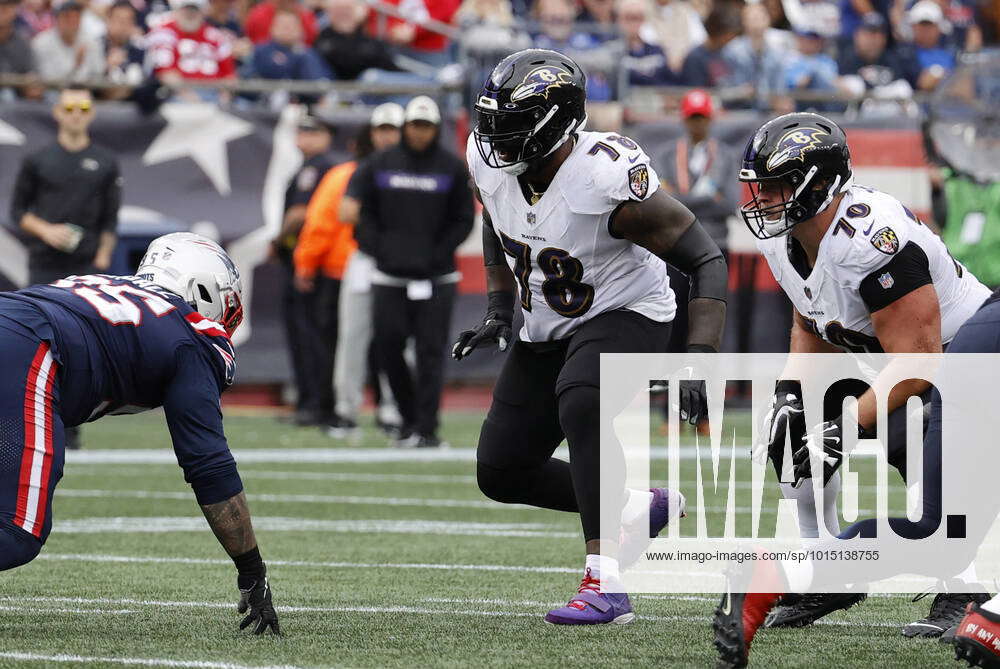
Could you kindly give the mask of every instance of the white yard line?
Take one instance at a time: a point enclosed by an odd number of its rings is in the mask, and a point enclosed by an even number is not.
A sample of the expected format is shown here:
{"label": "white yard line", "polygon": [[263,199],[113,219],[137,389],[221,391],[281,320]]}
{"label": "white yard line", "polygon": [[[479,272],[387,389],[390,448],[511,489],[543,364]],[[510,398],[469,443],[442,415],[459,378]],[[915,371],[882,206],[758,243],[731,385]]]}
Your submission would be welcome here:
{"label": "white yard line", "polygon": [[[255,529],[274,532],[285,531],[299,531],[343,533],[405,534],[515,537],[550,539],[555,538],[579,538],[579,531],[563,531],[557,526],[535,523],[490,523],[420,520],[328,520],[262,516],[253,518]],[[55,523],[54,532],[66,534],[96,534],[111,533],[150,534],[180,532],[208,531],[207,521],[202,516],[180,516],[152,517],[130,516],[126,517],[92,517],[66,520]]]}
{"label": "white yard line", "polygon": [[352,482],[418,483],[437,484],[475,484],[476,476],[456,475],[385,474],[349,472],[317,472],[256,470],[249,468],[240,472],[243,477],[251,479],[286,480],[306,480]]}
{"label": "white yard line", "polygon": [[[234,448],[233,454],[238,463],[372,463],[395,462],[474,462],[476,457],[476,448],[454,448],[442,450],[424,449],[362,448]],[[71,464],[176,464],[176,457],[172,449],[85,449],[77,451],[66,451],[66,463]],[[680,460],[694,460],[698,451],[692,446],[684,446],[679,449]],[[652,459],[663,460],[667,455],[667,447],[651,447],[650,452]],[[557,452],[565,456],[568,452],[564,445]]]}
{"label": "white yard line", "polygon": [[[536,507],[522,505],[504,504],[486,499],[472,500],[430,498],[409,498],[297,494],[275,494],[254,492],[248,496],[254,501],[284,503],[368,505],[482,509],[494,510],[515,508],[536,510]],[[188,491],[109,490],[89,489],[59,488],[57,495],[65,497],[88,498],[126,498],[191,501],[194,495]]]}
{"label": "white yard line", "polygon": [[27,609],[19,607],[0,605],[0,611],[16,612],[28,615],[71,614],[81,614],[92,615],[94,614],[123,615],[137,614],[139,611],[127,609],[99,609],[89,608],[85,609],[77,608],[35,608]]}
{"label": "white yard line", "polygon": [[[434,570],[532,573],[579,574],[580,568],[537,566],[495,565],[485,564],[410,563],[367,563],[328,561],[301,561],[268,559],[267,563],[272,566],[343,569],[348,568],[371,569]],[[149,556],[129,556],[117,555],[50,553],[44,551],[36,558],[42,560],[111,563],[157,564],[193,564],[231,566],[232,560],[219,559]]]}
{"label": "white yard line", "polygon": [[[419,615],[493,617],[537,617],[541,615],[540,611],[485,610],[460,608],[456,609],[447,609],[412,606],[356,606],[300,607],[279,605],[278,609],[288,612],[315,613],[399,613]],[[142,600],[123,598],[21,597],[0,597],[0,601],[21,602],[28,604],[54,602],[82,604],[114,604],[149,607],[220,609],[233,609],[233,603],[217,602]],[[660,622],[710,622],[711,616],[647,615],[640,613],[640,620]],[[889,627],[898,628],[904,623],[884,622],[819,621],[819,624],[846,626]],[[479,605],[500,602],[505,600],[487,600],[471,598],[424,600],[429,601],[467,605]],[[527,606],[540,607],[559,606],[547,603],[531,602]],[[509,602],[513,606],[524,606],[518,602]]]}
{"label": "white yard line", "polygon": [[[501,510],[511,509],[524,510],[538,510],[537,507],[518,504],[504,504],[488,500],[471,500],[352,496],[287,494],[253,493],[247,495],[251,501],[260,502],[315,504],[330,504],[443,508],[459,508]],[[55,494],[61,497],[114,499],[123,498],[170,500],[190,501],[194,494],[184,491],[110,490],[59,488]],[[739,515],[750,515],[755,510],[751,507],[736,506],[733,511]],[[709,506],[704,509],[710,513],[726,513],[728,508],[719,506]],[[874,509],[857,509],[860,517],[875,515]],[[890,513],[902,516],[906,512],[899,510]],[[695,507],[689,507],[689,516],[693,513]]]}
{"label": "white yard line", "polygon": [[91,664],[95,663],[158,667],[167,667],[189,669],[300,669],[292,665],[268,666],[252,666],[226,662],[190,661],[160,658],[109,657],[62,654],[42,654],[30,652],[0,652],[0,658],[17,661],[24,661],[81,664]]}

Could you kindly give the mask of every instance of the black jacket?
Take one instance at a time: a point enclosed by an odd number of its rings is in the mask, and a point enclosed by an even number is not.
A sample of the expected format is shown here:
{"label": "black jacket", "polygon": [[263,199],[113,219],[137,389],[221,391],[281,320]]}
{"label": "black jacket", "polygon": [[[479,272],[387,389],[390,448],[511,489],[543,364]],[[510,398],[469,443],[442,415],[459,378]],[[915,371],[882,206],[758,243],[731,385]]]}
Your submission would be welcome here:
{"label": "black jacket", "polygon": [[28,238],[27,245],[32,266],[56,268],[65,266],[69,268],[92,262],[99,244],[100,233],[104,231],[116,232],[122,185],[117,159],[113,154],[92,144],[79,152],[69,152],[56,142],[23,158],[11,200],[10,215],[13,226],[17,227],[25,213],[30,212],[52,223],[67,223],[79,226],[84,231],[80,244],[71,254],[54,249],[33,236]]}
{"label": "black jacket", "polygon": [[470,233],[473,223],[473,203],[468,172],[464,161],[435,143],[425,152],[417,153],[402,144],[374,154],[359,166],[348,184],[347,194],[361,202],[360,222],[355,228],[355,236],[361,250],[373,257],[379,270],[393,276],[415,279],[427,279],[455,271],[454,252]]}

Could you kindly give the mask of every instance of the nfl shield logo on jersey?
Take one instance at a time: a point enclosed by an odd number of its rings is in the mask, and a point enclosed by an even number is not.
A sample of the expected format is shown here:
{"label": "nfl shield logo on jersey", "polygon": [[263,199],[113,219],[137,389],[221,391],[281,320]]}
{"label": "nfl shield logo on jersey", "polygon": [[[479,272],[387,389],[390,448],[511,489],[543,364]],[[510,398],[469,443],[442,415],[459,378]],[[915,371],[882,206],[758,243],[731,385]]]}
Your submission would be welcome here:
{"label": "nfl shield logo on jersey", "polygon": [[890,273],[887,272],[879,276],[878,280],[883,289],[889,290],[894,284],[894,279]]}
{"label": "nfl shield logo on jersey", "polygon": [[527,212],[526,216],[526,220],[527,224],[533,226],[536,222],[536,216],[534,212]]}
{"label": "nfl shield logo on jersey", "polygon": [[646,196],[649,186],[649,178],[647,166],[643,164],[637,165],[629,170],[629,186],[632,193],[638,200],[643,200]]}
{"label": "nfl shield logo on jersey", "polygon": [[891,255],[899,250],[899,239],[895,232],[889,227],[883,227],[874,234],[870,240],[873,246],[880,251],[886,254]]}

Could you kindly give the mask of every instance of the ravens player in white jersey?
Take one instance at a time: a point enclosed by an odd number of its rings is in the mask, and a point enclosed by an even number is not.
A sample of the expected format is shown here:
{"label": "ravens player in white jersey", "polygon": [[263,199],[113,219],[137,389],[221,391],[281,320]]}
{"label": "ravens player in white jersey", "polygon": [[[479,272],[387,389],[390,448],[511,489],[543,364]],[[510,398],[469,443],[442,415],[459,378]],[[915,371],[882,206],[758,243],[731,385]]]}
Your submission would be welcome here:
{"label": "ravens player in white jersey", "polygon": [[[939,353],[990,295],[990,291],[950,256],[942,241],[894,197],[854,183],[846,134],[836,123],[818,114],[794,113],[775,118],[759,128],[747,145],[739,178],[749,185],[752,197],[741,209],[746,224],[759,240],[759,248],[794,307],[790,347],[792,353],[846,352]],[[857,422],[861,438],[874,437],[876,401],[866,382],[842,382],[837,392],[826,393],[821,445],[806,440],[801,391],[794,380],[780,381],[764,426],[767,450],[781,479],[786,432],[798,446],[793,455],[797,484],[808,475],[810,446],[830,454],[824,474],[824,522],[831,535],[847,538],[861,534],[869,537],[867,520],[840,531],[836,509],[840,475],[843,398],[857,396]],[[756,601],[764,595],[746,595],[747,605],[719,607],[716,640],[726,666],[744,666],[750,641],[774,602]],[[906,478],[905,401],[913,394],[930,403],[929,383],[913,379],[899,384],[888,399],[889,418],[886,439],[888,461]],[[770,626],[803,625],[864,599],[864,594],[804,595],[771,613]],[[966,602],[986,600],[985,594],[939,593],[927,618],[904,627],[905,636],[937,636],[956,623]],[[797,501],[801,536],[817,537],[818,527],[811,486],[782,482],[783,494]],[[925,537],[941,511],[926,508],[931,497],[925,489],[925,513],[919,524],[900,519],[899,536]],[[924,459],[925,487],[941,464]],[[734,637],[731,624],[740,608],[741,631]],[[801,370],[785,369],[784,379],[795,379]]]}
{"label": "ravens player in white jersey", "polygon": [[[580,513],[586,544],[586,568],[580,589],[567,605],[548,613],[546,621],[556,624],[627,623],[634,618],[627,595],[599,592],[619,588],[617,559],[598,557],[617,554],[619,536],[600,536],[599,362],[601,352],[666,352],[675,305],[664,261],[691,275],[689,351],[714,352],[719,349],[725,317],[727,270],[721,251],[685,207],[664,193],[644,151],[634,141],[616,134],[584,131],[586,76],[576,63],[558,52],[532,49],[503,58],[488,79],[475,105],[479,117],[468,146],[468,162],[484,212],[483,236],[489,304],[483,323],[462,333],[452,352],[459,360],[478,346],[492,344],[508,352],[479,441],[477,471],[481,490],[493,500]],[[648,504],[652,535],[682,512],[683,498],[664,489],[631,492],[643,509]],[[693,422],[706,412],[703,386],[681,394],[681,413]],[[525,324],[511,345],[515,287]],[[569,463],[551,456],[565,437],[570,450]]]}

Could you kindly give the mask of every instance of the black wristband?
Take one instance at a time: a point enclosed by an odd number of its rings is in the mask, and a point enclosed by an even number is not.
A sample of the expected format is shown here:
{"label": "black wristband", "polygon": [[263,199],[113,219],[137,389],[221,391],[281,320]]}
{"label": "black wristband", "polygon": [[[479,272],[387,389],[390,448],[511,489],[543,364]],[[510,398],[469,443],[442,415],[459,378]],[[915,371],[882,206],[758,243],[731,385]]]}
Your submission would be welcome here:
{"label": "black wristband", "polygon": [[777,381],[775,388],[775,393],[776,395],[784,393],[787,394],[794,394],[801,399],[801,382],[797,380],[790,380],[782,379]]}
{"label": "black wristband", "polygon": [[488,298],[487,319],[492,317],[510,324],[513,320],[513,312],[514,296],[512,292],[501,290],[488,292]]}
{"label": "black wristband", "polygon": [[239,575],[241,584],[245,581],[257,581],[263,578],[266,574],[266,567],[261,557],[258,546],[240,555],[232,558]]}
{"label": "black wristband", "polygon": [[713,347],[709,345],[703,344],[687,344],[687,352],[692,353],[717,353],[718,351]]}

